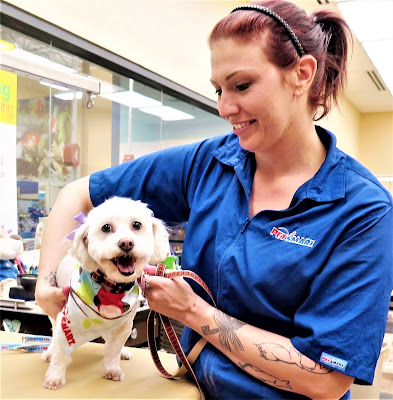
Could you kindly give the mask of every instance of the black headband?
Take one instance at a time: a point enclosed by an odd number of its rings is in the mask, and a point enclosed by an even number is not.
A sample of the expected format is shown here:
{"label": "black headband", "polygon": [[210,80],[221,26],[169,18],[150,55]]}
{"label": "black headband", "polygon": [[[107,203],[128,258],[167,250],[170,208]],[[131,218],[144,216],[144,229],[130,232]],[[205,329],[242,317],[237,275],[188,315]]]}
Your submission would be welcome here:
{"label": "black headband", "polygon": [[240,10],[254,10],[262,13],[271,17],[282,25],[286,30],[299,56],[300,57],[304,56],[305,52],[297,37],[293,31],[287,23],[277,14],[273,11],[266,7],[253,4],[248,5],[244,5],[236,7],[231,13]]}

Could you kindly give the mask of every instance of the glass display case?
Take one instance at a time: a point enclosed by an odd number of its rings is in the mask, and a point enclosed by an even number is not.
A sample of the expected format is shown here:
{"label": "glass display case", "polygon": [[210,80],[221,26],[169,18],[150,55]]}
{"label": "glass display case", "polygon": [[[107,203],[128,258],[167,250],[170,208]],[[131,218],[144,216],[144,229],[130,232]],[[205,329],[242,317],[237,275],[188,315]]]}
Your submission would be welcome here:
{"label": "glass display case", "polygon": [[[69,182],[99,170],[131,160],[160,149],[201,140],[230,130],[230,125],[215,114],[171,95],[159,89],[148,86],[131,78],[119,74],[16,31],[2,25],[0,41],[0,54],[13,55],[14,59],[22,58],[29,63],[29,71],[11,70],[1,64],[1,84],[3,88],[10,87],[9,80],[14,82],[12,88],[16,91],[15,130],[0,151],[0,167],[7,154],[15,154],[15,158],[10,157],[9,163],[16,159],[17,202],[14,208],[18,214],[14,216],[19,234],[24,238],[26,246],[30,247],[36,233],[40,218],[47,216],[60,190]],[[89,97],[85,89],[77,87],[82,81],[86,84],[86,78],[99,84],[99,92]],[[182,228],[172,232],[174,251],[180,255],[182,248]],[[0,190],[5,192],[16,183],[8,181],[7,186],[0,178]],[[0,215],[0,224],[7,213],[4,209]],[[59,80],[62,75],[65,82],[53,81],[54,77]],[[51,76],[43,77],[43,71]],[[91,99],[93,107],[87,107]],[[10,193],[10,202],[14,201]]]}

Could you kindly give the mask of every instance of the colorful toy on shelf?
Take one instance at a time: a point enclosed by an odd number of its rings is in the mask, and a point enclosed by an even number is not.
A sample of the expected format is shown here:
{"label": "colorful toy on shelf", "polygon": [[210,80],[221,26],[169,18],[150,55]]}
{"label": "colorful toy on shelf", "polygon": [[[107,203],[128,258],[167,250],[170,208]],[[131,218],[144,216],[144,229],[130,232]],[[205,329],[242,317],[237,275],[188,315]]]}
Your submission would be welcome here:
{"label": "colorful toy on shelf", "polygon": [[39,222],[41,218],[44,218],[45,214],[45,210],[40,208],[37,203],[32,205],[28,206],[24,214],[19,213],[18,229],[21,235],[24,239],[33,238],[35,237],[37,228],[38,228]]}
{"label": "colorful toy on shelf", "polygon": [[[19,271],[19,257],[23,252],[23,245],[22,238],[16,234],[12,234],[12,231],[7,231],[5,227],[2,224],[0,227],[0,281],[8,278],[12,278],[16,279],[18,273],[23,271]],[[15,265],[15,260],[17,260],[16,263],[18,265]]]}

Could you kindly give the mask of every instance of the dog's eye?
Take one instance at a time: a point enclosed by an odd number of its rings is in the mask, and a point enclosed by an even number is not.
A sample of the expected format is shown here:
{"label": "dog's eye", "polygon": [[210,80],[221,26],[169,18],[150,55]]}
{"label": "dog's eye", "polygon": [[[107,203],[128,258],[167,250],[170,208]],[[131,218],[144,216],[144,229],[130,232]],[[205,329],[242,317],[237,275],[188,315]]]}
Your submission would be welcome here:
{"label": "dog's eye", "polygon": [[110,224],[107,224],[103,225],[101,229],[104,233],[108,233],[112,231],[112,226]]}
{"label": "dog's eye", "polygon": [[135,220],[132,224],[133,229],[138,230],[140,230],[142,226],[142,224],[140,222],[136,221]]}

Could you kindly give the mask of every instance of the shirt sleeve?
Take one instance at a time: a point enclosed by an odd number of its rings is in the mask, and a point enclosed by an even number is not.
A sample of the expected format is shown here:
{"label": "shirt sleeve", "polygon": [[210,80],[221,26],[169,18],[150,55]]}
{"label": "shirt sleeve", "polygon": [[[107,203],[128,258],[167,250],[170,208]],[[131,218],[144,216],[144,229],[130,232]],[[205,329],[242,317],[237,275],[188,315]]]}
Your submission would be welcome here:
{"label": "shirt sleeve", "polygon": [[378,360],[385,331],[391,293],[393,286],[393,214],[391,206],[386,204],[377,211],[365,216],[361,221],[357,221],[343,233],[340,242],[332,251],[326,263],[311,284],[309,294],[295,315],[294,322],[301,333],[290,340],[296,349],[313,360],[333,370],[355,377],[355,384],[372,384],[376,364]]}
{"label": "shirt sleeve", "polygon": [[90,194],[93,205],[96,206],[112,196],[127,197],[147,203],[157,217],[166,221],[177,222],[187,221],[189,213],[189,201],[187,197],[189,182],[191,178],[193,167],[201,147],[201,143],[196,143],[191,145],[174,147],[153,153],[119,165],[92,174],[89,183]]}

